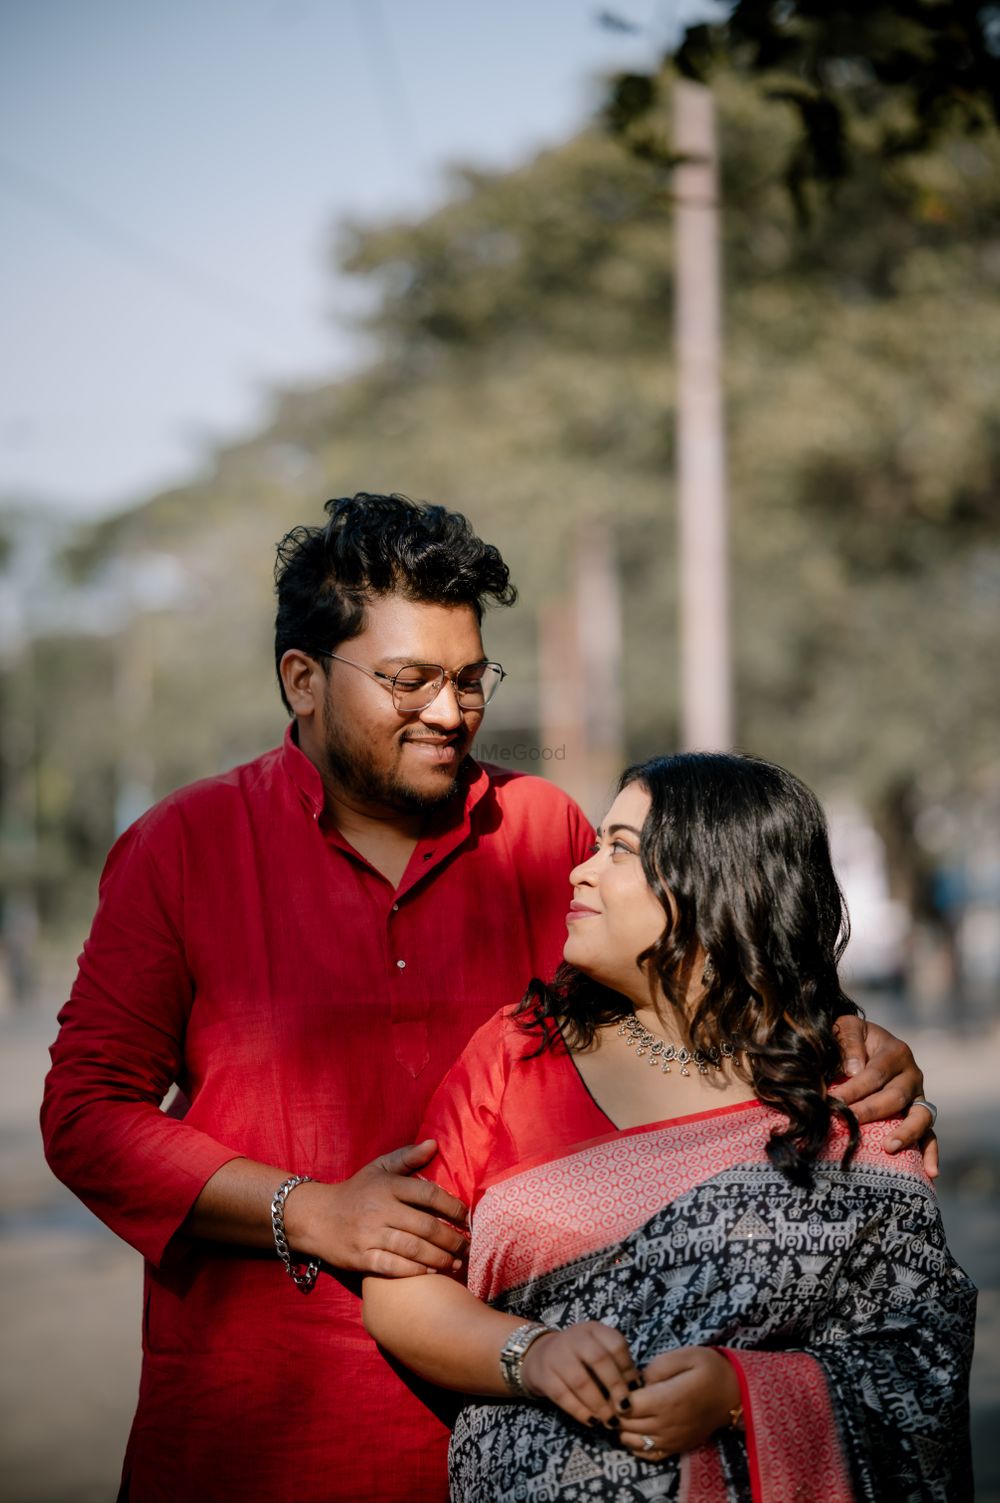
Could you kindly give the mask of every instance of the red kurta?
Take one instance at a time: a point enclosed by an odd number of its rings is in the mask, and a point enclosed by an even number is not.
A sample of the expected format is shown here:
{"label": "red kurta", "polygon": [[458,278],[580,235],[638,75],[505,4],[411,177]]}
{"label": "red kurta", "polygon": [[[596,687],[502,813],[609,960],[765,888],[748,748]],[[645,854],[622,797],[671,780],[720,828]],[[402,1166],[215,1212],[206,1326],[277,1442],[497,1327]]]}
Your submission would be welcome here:
{"label": "red kurta", "polygon": [[[325,1272],[307,1297],[294,1288],[275,1255],[219,1244],[188,1244],[174,1236],[208,1178],[232,1157],[242,1156],[337,1181],[386,1150],[411,1142],[430,1095],[478,1025],[521,992],[531,974],[551,974],[562,952],[569,870],[589,849],[591,830],[573,802],[543,780],[470,764],[463,808],[446,810],[419,843],[397,891],[324,821],[320,774],[288,735],[281,750],[169,797],[124,834],[108,858],[96,918],[53,1052],[42,1117],[50,1165],[95,1213],[147,1258],[141,1391],[124,1470],[131,1503],[234,1503],[439,1503],[445,1496],[445,1429],[392,1371],[362,1331],[357,1280]],[[181,1121],[158,1108],[175,1079],[191,1104]]]}

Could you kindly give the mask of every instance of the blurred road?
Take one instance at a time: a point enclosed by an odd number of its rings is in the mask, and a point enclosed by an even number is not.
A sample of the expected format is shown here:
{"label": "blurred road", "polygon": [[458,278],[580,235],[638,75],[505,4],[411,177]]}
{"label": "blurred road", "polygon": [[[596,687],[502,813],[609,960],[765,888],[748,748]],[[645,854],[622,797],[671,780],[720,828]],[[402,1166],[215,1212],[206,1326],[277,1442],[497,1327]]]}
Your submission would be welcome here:
{"label": "blurred road", "polygon": [[[38,1141],[37,1112],[56,1005],[0,1016],[0,1145],[5,1163],[0,1202],[0,1327],[4,1334],[5,1361],[0,1366],[0,1497],[7,1503],[108,1503],[113,1498],[137,1389],[141,1269],[139,1257],[115,1239],[48,1174]],[[955,1039],[917,1028],[905,1013],[874,1002],[868,1012],[910,1041],[926,1075],[927,1095],[941,1107],[944,1167],[938,1189],[952,1249],[980,1287],[980,1322],[973,1382],[973,1420],[979,1503],[1000,1503],[1000,1090],[1000,1026]]]}

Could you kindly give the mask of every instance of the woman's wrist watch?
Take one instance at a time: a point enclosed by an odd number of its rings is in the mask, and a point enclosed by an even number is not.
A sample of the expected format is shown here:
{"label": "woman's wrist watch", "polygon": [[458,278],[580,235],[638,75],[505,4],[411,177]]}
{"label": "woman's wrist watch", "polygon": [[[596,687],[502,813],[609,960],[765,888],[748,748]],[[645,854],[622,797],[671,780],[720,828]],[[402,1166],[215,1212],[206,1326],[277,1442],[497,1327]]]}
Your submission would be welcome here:
{"label": "woman's wrist watch", "polygon": [[525,1356],[532,1345],[538,1338],[558,1329],[545,1323],[529,1322],[517,1327],[511,1333],[500,1352],[500,1369],[502,1378],[513,1396],[520,1398],[532,1398],[522,1379],[522,1369]]}

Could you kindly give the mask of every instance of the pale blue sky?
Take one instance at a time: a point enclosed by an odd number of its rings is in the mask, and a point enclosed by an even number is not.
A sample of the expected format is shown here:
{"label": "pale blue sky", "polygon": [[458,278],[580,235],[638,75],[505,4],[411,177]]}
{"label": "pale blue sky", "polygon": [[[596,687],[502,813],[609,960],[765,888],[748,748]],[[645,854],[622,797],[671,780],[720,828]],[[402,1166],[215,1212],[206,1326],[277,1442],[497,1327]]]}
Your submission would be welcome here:
{"label": "pale blue sky", "polygon": [[314,379],[348,367],[358,348],[337,321],[357,305],[354,289],[332,276],[328,250],[337,219],[426,209],[442,195],[446,163],[462,160],[505,168],[569,134],[590,112],[601,72],[649,63],[678,21],[707,8],[696,0],[622,0],[607,6],[644,28],[632,37],[600,27],[592,0],[0,0],[0,342],[0,497],[46,499],[82,514],[119,506],[194,471],[211,441],[250,429],[266,410],[266,394],[275,384]]}

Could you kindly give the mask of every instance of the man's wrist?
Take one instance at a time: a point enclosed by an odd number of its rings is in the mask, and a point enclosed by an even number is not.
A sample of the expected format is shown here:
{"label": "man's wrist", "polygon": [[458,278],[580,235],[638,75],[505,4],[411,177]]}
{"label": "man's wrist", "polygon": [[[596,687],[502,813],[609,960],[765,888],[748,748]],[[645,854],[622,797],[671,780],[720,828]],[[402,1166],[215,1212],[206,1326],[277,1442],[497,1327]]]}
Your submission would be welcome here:
{"label": "man's wrist", "polygon": [[324,1199],[324,1192],[330,1188],[320,1182],[312,1180],[298,1184],[286,1200],[284,1210],[284,1221],[285,1233],[289,1247],[294,1252],[311,1258],[325,1257],[317,1212]]}

